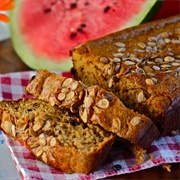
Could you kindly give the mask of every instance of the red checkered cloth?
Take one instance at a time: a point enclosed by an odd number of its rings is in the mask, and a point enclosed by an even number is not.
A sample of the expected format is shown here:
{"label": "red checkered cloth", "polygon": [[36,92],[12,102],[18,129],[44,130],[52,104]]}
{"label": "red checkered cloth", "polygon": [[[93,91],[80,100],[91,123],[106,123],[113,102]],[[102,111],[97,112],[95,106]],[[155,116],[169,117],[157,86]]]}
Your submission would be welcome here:
{"label": "red checkered cloth", "polygon": [[[134,172],[160,165],[170,163],[176,163],[180,162],[180,134],[173,136],[166,136],[159,139],[153,142],[151,146],[147,150],[147,152],[144,163],[140,165],[136,165],[136,161],[134,155],[124,149],[118,145],[114,146],[105,161],[102,165],[101,169],[95,172],[88,175],[73,173],[75,174],[67,174],[62,171],[52,168],[40,161],[35,158],[30,152],[30,151],[23,146],[19,143],[8,137],[4,135],[5,138],[15,164],[23,179],[31,179],[46,180],[53,179],[70,180],[74,179],[81,180],[92,180],[106,177],[111,176]],[[29,71],[27,72],[20,72],[0,75],[0,100],[7,99],[13,99],[15,100],[24,97],[29,97],[24,93],[24,89],[28,83],[31,77],[37,73],[34,71]],[[68,73],[61,73],[61,72],[57,74],[70,77],[71,75]],[[153,159],[149,158],[152,154]]]}

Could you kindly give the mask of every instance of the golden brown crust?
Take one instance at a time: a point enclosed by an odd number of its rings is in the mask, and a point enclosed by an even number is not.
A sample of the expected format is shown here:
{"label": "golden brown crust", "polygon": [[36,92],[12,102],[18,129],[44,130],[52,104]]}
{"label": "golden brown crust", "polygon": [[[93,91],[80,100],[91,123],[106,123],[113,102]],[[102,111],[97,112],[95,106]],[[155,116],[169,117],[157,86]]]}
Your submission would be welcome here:
{"label": "golden brown crust", "polygon": [[55,106],[53,107],[48,103],[40,100],[34,99],[24,99],[16,101],[2,101],[0,104],[0,127],[7,135],[12,137],[25,145],[32,153],[35,157],[47,164],[55,168],[61,169],[67,173],[71,173],[75,172],[88,174],[98,169],[108,154],[115,139],[115,135],[106,131],[99,127],[94,125],[88,125],[84,126],[83,122],[78,122],[78,116],[73,116],[67,110],[63,110]]}
{"label": "golden brown crust", "polygon": [[[31,81],[26,88],[26,92],[30,94],[35,95],[40,99],[45,100],[51,103],[51,105],[57,105],[60,107],[70,108],[71,112],[79,113],[80,116],[83,122],[88,123],[98,124],[107,130],[116,134],[120,137],[140,146],[146,148],[159,136],[159,133],[153,122],[147,117],[125,107],[119,99],[111,93],[97,86],[86,87],[85,85],[78,81],[76,81],[71,78],[67,78],[55,75],[54,73],[49,74],[46,78],[41,85],[36,83],[41,76],[42,78],[41,74],[44,74],[46,70],[39,70],[34,80]],[[36,88],[36,84],[39,91],[39,86],[43,87],[38,93],[34,91]],[[51,85],[55,82],[55,86]],[[33,89],[33,91],[30,90]]]}
{"label": "golden brown crust", "polygon": [[180,56],[180,15],[161,20],[144,24],[117,32],[95,40],[89,41],[71,50],[73,65],[72,73],[76,79],[80,80],[88,86],[96,84],[110,91],[117,95],[127,107],[132,108],[150,117],[156,124],[163,135],[170,133],[171,131],[180,128],[180,114],[179,116],[180,108]]}

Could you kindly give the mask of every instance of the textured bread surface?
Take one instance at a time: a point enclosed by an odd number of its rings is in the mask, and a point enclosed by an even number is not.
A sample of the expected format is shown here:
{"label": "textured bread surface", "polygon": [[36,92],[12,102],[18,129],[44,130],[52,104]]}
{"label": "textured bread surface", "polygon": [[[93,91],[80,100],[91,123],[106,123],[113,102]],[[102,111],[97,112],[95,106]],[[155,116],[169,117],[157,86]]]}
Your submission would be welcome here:
{"label": "textured bread surface", "polygon": [[67,173],[71,173],[75,172],[87,174],[91,173],[99,168],[109,152],[113,143],[115,139],[115,135],[106,131],[100,127],[96,125],[89,124],[85,124],[81,121],[79,119],[77,115],[73,115],[70,111],[58,108],[57,106],[52,106],[47,102],[36,99],[23,99],[16,101],[4,101],[0,102],[0,129],[4,131],[7,135],[12,137],[26,146],[32,153],[35,157],[47,164],[55,168],[61,169]]}
{"label": "textured bread surface", "polygon": [[87,87],[81,82],[73,79],[60,76],[56,75],[55,73],[51,73],[46,70],[39,70],[36,75],[27,86],[25,90],[27,94],[31,94],[42,100],[48,101],[52,106],[57,105],[62,108],[68,108],[73,113],[78,113],[82,121],[86,123],[98,124],[106,130],[110,132],[114,133],[121,138],[141,147],[146,148],[150,146],[153,140],[157,139],[159,135],[159,132],[153,122],[149,118],[142,114],[137,113],[131,109],[126,108],[119,99],[113,94],[97,86],[93,86]]}
{"label": "textured bread surface", "polygon": [[165,135],[174,130],[180,129],[180,14],[169,18],[151,22],[110,34],[101,38],[89,41],[71,50],[73,65],[72,73],[76,80],[80,80],[87,85],[98,85],[107,90],[112,92],[120,98],[126,107],[132,108],[137,111],[151,118],[157,126],[161,133],[161,135]]}

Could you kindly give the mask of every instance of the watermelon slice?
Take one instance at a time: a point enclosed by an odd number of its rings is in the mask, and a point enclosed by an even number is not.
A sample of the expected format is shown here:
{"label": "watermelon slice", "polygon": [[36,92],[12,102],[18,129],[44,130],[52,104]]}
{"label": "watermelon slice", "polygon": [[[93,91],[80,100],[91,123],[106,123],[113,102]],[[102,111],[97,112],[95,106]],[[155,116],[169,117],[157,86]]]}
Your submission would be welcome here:
{"label": "watermelon slice", "polygon": [[33,69],[38,69],[45,68],[49,70],[56,70],[69,71],[72,66],[69,50],[78,45],[88,40],[100,37],[115,31],[139,24],[145,19],[152,8],[161,1],[156,0],[15,0],[15,8],[11,13],[11,23],[10,25],[13,45],[17,53],[26,64]]}

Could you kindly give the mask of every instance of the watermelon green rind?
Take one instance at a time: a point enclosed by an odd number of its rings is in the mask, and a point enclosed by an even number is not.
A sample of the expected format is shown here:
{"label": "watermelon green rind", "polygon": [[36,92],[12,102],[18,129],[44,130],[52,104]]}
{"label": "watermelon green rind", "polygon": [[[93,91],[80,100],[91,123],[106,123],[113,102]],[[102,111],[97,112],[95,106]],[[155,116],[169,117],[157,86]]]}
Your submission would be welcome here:
{"label": "watermelon green rind", "polygon": [[157,10],[158,10],[160,6],[159,6],[162,2],[163,1],[155,0],[149,0],[148,3],[146,3],[144,4],[142,9],[144,9],[139,13],[129,22],[128,22],[124,28],[126,28],[130,27],[135,26],[149,20],[154,16],[152,15],[155,15]]}
{"label": "watermelon green rind", "polygon": [[157,14],[161,7],[164,1],[165,0],[158,0],[156,3],[151,9],[146,16],[142,21],[141,24],[149,21],[152,19],[153,19],[153,17]]}
{"label": "watermelon green rind", "polygon": [[[41,54],[40,56],[39,56],[32,51],[31,46],[30,44],[26,44],[20,31],[18,24],[18,19],[19,11],[21,7],[22,0],[19,0],[15,1],[15,7],[13,11],[11,13],[11,20],[10,25],[12,41],[14,49],[24,62],[26,64],[31,68],[34,69],[42,69],[55,70],[66,71],[70,71],[72,64],[71,58],[70,56],[65,58],[59,62],[57,61],[52,61],[52,59],[47,57],[46,56]],[[151,9],[158,4],[158,0],[147,0],[147,1],[144,5],[141,12],[136,15],[133,19],[124,26],[120,28],[123,29],[137,25],[141,23],[147,16],[150,11],[152,13]]]}

